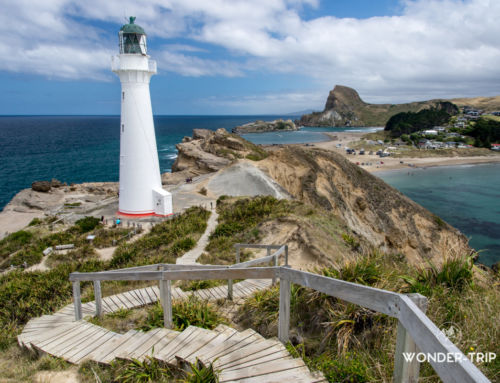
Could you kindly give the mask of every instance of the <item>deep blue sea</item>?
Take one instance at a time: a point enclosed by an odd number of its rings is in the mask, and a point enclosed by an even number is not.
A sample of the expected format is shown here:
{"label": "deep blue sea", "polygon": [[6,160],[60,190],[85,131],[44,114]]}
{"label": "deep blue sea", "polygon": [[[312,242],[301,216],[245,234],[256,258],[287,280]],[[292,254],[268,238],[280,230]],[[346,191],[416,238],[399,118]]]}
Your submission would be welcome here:
{"label": "deep blue sea", "polygon": [[[119,116],[0,116],[0,210],[4,207],[17,192],[30,186],[33,181],[56,178],[64,182],[118,181],[119,137]],[[435,168],[417,172],[410,178],[405,171],[379,175],[385,180],[471,237],[472,246],[478,249],[488,249],[481,253],[481,262],[491,264],[500,260],[500,180],[500,165],[480,165],[472,167],[446,168]],[[233,127],[257,120],[273,120],[277,118],[295,118],[292,116],[154,116],[161,172],[169,171],[177,155],[175,146],[185,136],[191,136],[193,129],[202,128],[214,130],[224,128],[230,131]],[[278,132],[242,135],[247,139],[258,144],[318,142],[327,139],[323,132],[354,131],[361,128],[305,128],[295,132]],[[375,128],[364,128],[366,132]]]}

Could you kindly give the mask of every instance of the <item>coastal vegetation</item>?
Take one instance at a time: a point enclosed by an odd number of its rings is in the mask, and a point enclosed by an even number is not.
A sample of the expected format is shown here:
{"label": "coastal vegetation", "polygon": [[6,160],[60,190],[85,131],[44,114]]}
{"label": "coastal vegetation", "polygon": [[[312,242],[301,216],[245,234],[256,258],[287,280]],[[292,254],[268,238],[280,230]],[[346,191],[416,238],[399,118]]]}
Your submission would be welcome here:
{"label": "coastal vegetation", "polygon": [[[429,298],[428,316],[441,328],[455,327],[461,330],[462,338],[453,340],[465,354],[472,348],[495,352],[499,332],[500,274],[474,266],[471,258],[457,253],[441,262],[430,262],[416,268],[410,265],[403,254],[381,252],[342,225],[333,213],[302,202],[281,200],[270,197],[220,197],[217,203],[219,222],[209,241],[204,259],[214,263],[234,263],[234,243],[267,241],[279,225],[290,231],[293,224],[300,228],[291,243],[297,241],[309,247],[306,237],[310,236],[311,250],[322,254],[321,265],[311,270],[322,275],[402,293],[420,292]],[[13,342],[20,329],[30,318],[52,312],[71,301],[71,284],[67,278],[71,271],[93,271],[158,262],[175,262],[175,257],[193,246],[206,227],[209,211],[196,207],[175,218],[157,225],[147,234],[130,243],[120,244],[112,261],[99,261],[86,245],[77,246],[80,256],[54,263],[51,270],[44,272],[25,272],[15,270],[0,277],[0,320],[2,325],[0,366],[11,366],[0,373],[0,378],[14,376],[16,363],[26,369],[21,380],[28,380],[43,364],[19,349]],[[291,305],[291,342],[287,347],[293,356],[301,356],[311,369],[321,371],[330,382],[363,382],[392,380],[397,321],[386,316],[292,284]],[[174,327],[180,331],[190,325],[212,329],[221,323],[235,322],[239,329],[251,327],[266,337],[276,336],[280,287],[275,286],[247,298],[234,317],[225,317],[221,306],[193,299],[173,303]],[[143,361],[115,361],[110,368],[87,362],[78,369],[82,381],[95,381],[95,373],[103,381],[125,382],[152,379],[168,381],[216,381],[216,372],[209,366],[205,370],[193,365],[191,375],[169,368],[150,358]],[[145,330],[163,326],[162,306],[155,304],[144,308],[118,311],[100,318],[88,318],[92,322],[120,332],[133,328]],[[38,233],[13,235],[9,246],[20,249],[36,240]],[[103,284],[105,294],[131,289],[130,282],[108,282]],[[69,369],[70,365],[54,358],[45,357],[43,367],[55,370]],[[497,360],[478,366],[492,380],[500,367]],[[438,382],[431,365],[423,364],[421,375],[427,382]],[[211,287],[213,282],[200,282],[184,284],[185,290]],[[87,301],[93,297],[91,284],[82,283],[82,298]],[[244,252],[241,259],[247,259],[253,254]]]}
{"label": "coastal vegetation", "polygon": [[[373,251],[333,267],[323,268],[315,271],[323,275],[402,293],[421,292],[429,298],[428,316],[444,331],[452,327],[462,335],[451,340],[466,354],[472,350],[498,352],[497,338],[500,331],[498,307],[500,301],[500,276],[491,271],[475,267],[470,257],[456,255],[451,256],[438,266],[429,264],[415,270],[404,261],[404,257],[397,254],[386,254]],[[303,287],[292,285],[291,298],[291,343],[287,346],[293,355],[302,357],[310,369],[322,371],[329,382],[358,382],[391,381],[393,368],[396,333],[396,321],[381,314],[350,304]],[[276,335],[279,306],[279,286],[268,290],[256,293],[242,306],[236,319],[241,326],[250,326],[266,336]],[[478,366],[491,379],[496,379],[500,365],[497,359]],[[430,364],[424,363],[421,370],[421,377],[429,382],[440,382]]]}
{"label": "coastal vegetation", "polygon": [[[176,217],[157,225],[147,234],[130,244],[121,244],[110,261],[99,260],[94,251],[82,237],[94,231],[81,234],[81,230],[88,230],[88,218],[84,222],[84,229],[78,224],[56,233],[44,234],[47,230],[43,227],[32,232],[22,231],[11,234],[0,242],[1,255],[8,259],[9,252],[37,251],[41,253],[46,247],[70,242],[75,244],[75,249],[65,254],[51,254],[47,260],[50,269],[46,271],[24,272],[22,268],[11,271],[0,276],[0,350],[6,350],[15,347],[15,338],[25,324],[32,318],[51,313],[71,302],[72,288],[69,278],[70,273],[76,271],[82,272],[101,271],[121,267],[135,266],[161,262],[175,262],[175,257],[193,247],[205,229],[210,212],[198,207],[193,207]],[[104,282],[103,287],[104,295],[130,289],[132,284],[126,284],[122,282]],[[87,301],[93,299],[93,290],[90,283],[82,283],[82,300]],[[97,226],[94,230],[103,230]]]}
{"label": "coastal vegetation", "polygon": [[474,138],[474,146],[486,148],[490,148],[492,143],[500,143],[500,121],[496,121],[491,119],[481,118],[468,128],[464,129],[463,133]]}
{"label": "coastal vegetation", "polygon": [[392,137],[400,137],[404,134],[408,135],[423,130],[429,129],[435,126],[439,126],[448,122],[452,115],[458,114],[458,109],[455,105],[448,102],[440,102],[438,106],[416,112],[405,112],[399,113],[391,117],[387,122],[384,130],[390,132]]}
{"label": "coastal vegetation", "polygon": [[82,383],[96,383],[96,375],[103,382],[130,383],[155,382],[162,383],[174,382],[185,383],[218,383],[217,372],[212,365],[199,367],[197,364],[191,364],[188,369],[191,372],[181,369],[177,369],[163,364],[155,359],[147,356],[143,361],[136,360],[128,361],[124,361],[118,360],[112,363],[110,367],[105,367],[93,362],[85,362],[78,370],[82,379]]}

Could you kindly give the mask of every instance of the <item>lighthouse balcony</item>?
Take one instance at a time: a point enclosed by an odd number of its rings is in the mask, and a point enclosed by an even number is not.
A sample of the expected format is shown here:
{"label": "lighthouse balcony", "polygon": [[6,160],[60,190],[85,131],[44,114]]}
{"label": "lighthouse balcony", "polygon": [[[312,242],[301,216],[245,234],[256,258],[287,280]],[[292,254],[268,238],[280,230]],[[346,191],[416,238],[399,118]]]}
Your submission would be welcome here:
{"label": "lighthouse balcony", "polygon": [[155,60],[150,60],[148,56],[135,54],[119,54],[121,55],[112,56],[111,68],[113,72],[126,71],[130,70],[139,71],[145,71],[154,74],[157,72],[157,66]]}

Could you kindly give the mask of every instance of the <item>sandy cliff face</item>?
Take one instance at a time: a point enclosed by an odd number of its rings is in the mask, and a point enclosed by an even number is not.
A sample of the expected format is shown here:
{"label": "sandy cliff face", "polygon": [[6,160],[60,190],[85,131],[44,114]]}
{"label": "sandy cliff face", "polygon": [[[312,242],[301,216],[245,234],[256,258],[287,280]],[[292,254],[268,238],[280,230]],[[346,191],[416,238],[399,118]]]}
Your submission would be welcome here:
{"label": "sandy cliff face", "polygon": [[426,259],[430,259],[439,264],[443,257],[451,252],[460,253],[470,253],[466,237],[457,230],[379,179],[353,164],[338,154],[319,149],[309,149],[297,147],[287,147],[273,153],[269,158],[259,164],[263,168],[292,195],[301,200],[334,212],[347,223],[352,230],[363,237],[374,246],[385,251],[405,254],[411,264],[421,264]]}

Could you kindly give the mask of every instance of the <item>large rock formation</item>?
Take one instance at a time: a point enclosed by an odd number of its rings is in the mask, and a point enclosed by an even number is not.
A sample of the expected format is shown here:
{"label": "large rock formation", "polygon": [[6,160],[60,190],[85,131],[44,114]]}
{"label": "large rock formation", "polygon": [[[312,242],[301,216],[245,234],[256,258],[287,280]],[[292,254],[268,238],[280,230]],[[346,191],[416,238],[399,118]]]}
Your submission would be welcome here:
{"label": "large rock formation", "polygon": [[280,119],[276,120],[267,122],[259,120],[254,122],[238,126],[232,129],[232,132],[237,134],[252,133],[256,133],[278,131],[294,131],[299,130],[295,124],[292,120],[284,120]]}
{"label": "large rock formation", "polygon": [[435,106],[443,100],[434,100],[401,104],[373,104],[365,103],[354,89],[344,86],[336,85],[334,89],[330,92],[323,111],[304,115],[295,123],[305,126],[385,126],[386,122],[394,115],[401,112],[417,112],[421,110]]}
{"label": "large rock formation", "polygon": [[382,181],[349,161],[339,154],[325,150],[289,146],[272,153],[269,158],[258,164],[263,168],[281,185],[291,194],[300,200],[334,212],[355,232],[365,239],[375,247],[387,252],[404,254],[413,265],[422,264],[426,259],[431,259],[438,264],[450,253],[467,254],[470,250],[467,239],[464,235],[441,219]]}
{"label": "large rock formation", "polygon": [[178,152],[178,156],[172,167],[172,172],[190,172],[186,175],[197,175],[217,171],[225,167],[234,161],[241,158],[247,158],[253,160],[261,160],[267,156],[266,151],[236,135],[232,134],[221,128],[214,132],[214,131],[203,129],[197,129],[193,130],[193,137],[185,137],[182,143],[176,145]]}

